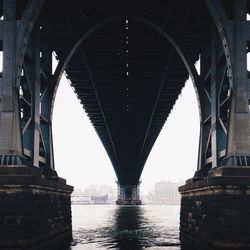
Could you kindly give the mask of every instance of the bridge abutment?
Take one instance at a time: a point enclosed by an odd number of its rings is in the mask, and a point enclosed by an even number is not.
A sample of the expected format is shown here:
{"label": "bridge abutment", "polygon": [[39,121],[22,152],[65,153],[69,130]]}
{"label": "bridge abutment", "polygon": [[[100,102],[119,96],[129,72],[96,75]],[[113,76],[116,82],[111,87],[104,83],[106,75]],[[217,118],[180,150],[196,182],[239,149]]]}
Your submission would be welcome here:
{"label": "bridge abutment", "polygon": [[140,199],[140,188],[139,190],[140,183],[138,184],[121,184],[117,183],[118,187],[118,195],[116,203],[118,205],[141,205],[142,203]]}
{"label": "bridge abutment", "polygon": [[46,249],[68,249],[70,243],[72,239],[71,212],[71,206],[70,197],[73,187],[67,185],[65,180],[60,178],[49,179],[42,175],[40,169],[35,167],[17,166],[0,167],[0,249],[35,249],[39,250]]}
{"label": "bridge abutment", "polygon": [[180,228],[180,238],[183,249],[201,250],[202,249],[250,249],[250,240],[249,236],[250,226],[250,217],[249,213],[250,199],[250,167],[222,167],[209,172],[207,177],[200,179],[191,179],[187,181],[185,185],[179,188],[179,190],[182,196],[181,201]]}
{"label": "bridge abutment", "polygon": [[198,250],[209,249],[250,249],[250,240],[249,236],[250,226],[249,208],[250,204],[250,147],[249,140],[250,136],[249,103],[249,71],[247,71],[247,53],[249,53],[249,22],[246,18],[247,12],[247,0],[234,1],[229,12],[221,2],[210,0],[205,0],[217,28],[212,33],[211,38],[201,53],[200,62],[200,87],[199,91],[201,100],[201,125],[198,169],[194,178],[187,181],[185,185],[179,188],[181,194],[180,239],[184,249]]}

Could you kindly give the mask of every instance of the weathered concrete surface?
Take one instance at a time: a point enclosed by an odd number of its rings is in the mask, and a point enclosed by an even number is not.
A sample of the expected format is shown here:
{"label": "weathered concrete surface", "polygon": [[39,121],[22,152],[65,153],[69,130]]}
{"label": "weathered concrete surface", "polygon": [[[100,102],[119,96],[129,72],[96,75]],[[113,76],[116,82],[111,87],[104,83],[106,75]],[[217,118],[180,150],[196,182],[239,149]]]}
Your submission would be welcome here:
{"label": "weathered concrete surface", "polygon": [[142,203],[140,199],[140,188],[139,190],[140,183],[132,185],[130,184],[121,184],[117,183],[118,187],[118,195],[116,203],[118,205],[141,205]]}
{"label": "weathered concrete surface", "polygon": [[142,204],[141,200],[132,200],[130,201],[126,200],[122,200],[118,199],[116,202],[116,205],[142,205]]}
{"label": "weathered concrete surface", "polygon": [[201,250],[228,249],[250,249],[250,239],[249,235],[250,229],[250,168],[245,167],[243,168],[219,168],[210,172],[208,177],[198,180],[191,179],[187,181],[185,185],[179,188],[182,198],[181,203],[180,226],[180,238],[183,249]]}
{"label": "weathered concrete surface", "polygon": [[15,167],[0,167],[0,249],[15,249],[40,250],[47,249],[51,250],[62,249],[66,250],[69,245],[72,238],[71,215],[71,207],[70,196],[74,188],[67,185],[65,180],[60,178],[48,179],[43,176],[38,168],[21,166]]}

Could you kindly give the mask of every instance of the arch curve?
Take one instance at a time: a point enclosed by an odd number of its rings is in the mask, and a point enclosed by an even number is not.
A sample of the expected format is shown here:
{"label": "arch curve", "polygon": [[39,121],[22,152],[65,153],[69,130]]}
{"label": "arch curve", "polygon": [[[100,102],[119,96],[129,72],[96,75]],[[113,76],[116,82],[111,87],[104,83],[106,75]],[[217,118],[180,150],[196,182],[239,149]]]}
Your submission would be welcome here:
{"label": "arch curve", "polygon": [[[180,57],[186,68],[191,78],[196,94],[199,108],[200,118],[201,120],[202,109],[202,105],[200,96],[202,95],[202,89],[199,83],[200,82],[200,78],[194,64],[189,61],[188,57],[172,37],[168,33],[155,23],[145,18],[136,16],[129,16],[129,19],[142,23],[146,24],[154,30],[161,34],[172,46]],[[53,81],[54,89],[52,101],[51,106],[51,120],[53,115],[53,110],[56,94],[61,78],[66,67],[71,58],[77,49],[81,44],[85,40],[93,33],[102,27],[114,21],[119,20],[127,17],[121,16],[117,16],[115,17],[111,17],[97,24],[90,29],[79,38],[74,45],[67,54],[66,57],[61,60],[58,65],[53,76]]]}
{"label": "arch curve", "polygon": [[16,54],[17,72],[17,85],[19,85],[21,80],[21,74],[24,58],[25,53],[28,45],[28,41],[36,21],[43,6],[45,2],[45,0],[30,0],[27,4],[27,5],[22,16],[21,21],[18,28],[18,36],[17,34],[18,39],[16,47],[17,55]]}
{"label": "arch curve", "polygon": [[[227,65],[230,86],[232,89],[233,83],[233,79],[232,62],[231,57],[232,53],[232,49],[231,48],[232,44],[230,44],[230,38],[228,37],[228,33],[224,24],[228,21],[228,17],[227,14],[224,9],[221,2],[216,0],[206,0],[206,3],[216,26],[222,43],[225,56]],[[230,26],[227,26],[228,29],[230,29]],[[232,32],[229,33],[232,34]]]}

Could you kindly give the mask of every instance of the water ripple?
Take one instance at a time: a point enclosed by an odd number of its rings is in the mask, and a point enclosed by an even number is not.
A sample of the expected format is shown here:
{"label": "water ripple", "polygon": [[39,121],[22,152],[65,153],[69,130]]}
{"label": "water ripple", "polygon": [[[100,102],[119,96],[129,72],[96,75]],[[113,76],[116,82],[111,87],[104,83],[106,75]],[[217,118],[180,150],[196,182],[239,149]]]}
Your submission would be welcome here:
{"label": "water ripple", "polygon": [[[167,218],[179,214],[178,207],[174,209],[166,206],[157,206],[155,209],[153,206],[131,207],[102,206],[101,211],[97,206],[93,208],[84,206],[82,208],[78,208],[77,214],[74,218],[74,210],[73,213],[73,221],[78,218],[78,227],[74,227],[73,234],[74,239],[72,243],[72,250],[78,250],[89,249],[87,250],[104,249],[131,250],[151,249],[152,250],[162,249],[175,250],[180,249],[178,223],[178,217],[173,222],[173,218]],[[86,219],[86,212],[90,215]],[[168,211],[173,209],[172,214]],[[164,213],[168,212],[168,216]],[[161,217],[160,222],[158,217]]]}

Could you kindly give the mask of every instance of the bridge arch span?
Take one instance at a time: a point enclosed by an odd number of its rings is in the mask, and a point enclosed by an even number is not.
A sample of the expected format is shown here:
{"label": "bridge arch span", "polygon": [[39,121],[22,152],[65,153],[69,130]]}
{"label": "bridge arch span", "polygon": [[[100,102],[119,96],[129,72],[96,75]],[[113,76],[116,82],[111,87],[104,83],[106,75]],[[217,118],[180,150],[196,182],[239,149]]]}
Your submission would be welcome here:
{"label": "bridge arch span", "polygon": [[[202,103],[200,100],[204,94],[203,89],[200,84],[200,78],[198,74],[194,64],[190,62],[189,57],[182,49],[177,43],[175,39],[168,34],[165,30],[155,23],[143,17],[135,16],[118,16],[116,17],[112,17],[104,20],[98,23],[93,26],[87,31],[83,33],[70,50],[66,53],[64,58],[59,62],[57,67],[53,76],[53,86],[54,88],[53,93],[53,97],[51,101],[51,118],[52,120],[54,102],[58,86],[59,86],[60,80],[63,73],[71,59],[74,54],[84,41],[89,38],[93,34],[100,29],[113,22],[128,18],[130,20],[143,24],[157,33],[161,35],[163,39],[165,39],[168,44],[170,44],[181,60],[192,80],[193,86],[194,86],[198,102],[200,113],[200,119],[202,115]],[[112,135],[109,135],[114,153],[114,158],[110,157],[113,165],[119,165],[115,170],[116,174],[119,175],[120,171],[119,163],[117,155],[113,141]],[[138,177],[140,175],[142,170],[139,170],[140,173],[137,173]],[[107,130],[109,129],[106,124]],[[144,159],[139,159],[142,161]]]}
{"label": "bridge arch span", "polygon": [[104,20],[96,24],[92,27],[86,32],[77,40],[72,48],[67,53],[66,57],[61,60],[58,65],[56,69],[53,77],[54,93],[53,101],[51,105],[52,107],[51,114],[52,116],[54,103],[56,92],[62,76],[71,58],[81,44],[85,40],[92,35],[92,34],[106,25],[115,21],[126,18],[145,24],[153,29],[163,36],[172,46],[178,54],[182,60],[191,78],[193,85],[195,89],[199,107],[200,113],[200,118],[202,113],[201,108],[202,104],[200,100],[200,96],[203,95],[202,90],[199,83],[200,79],[194,64],[190,62],[188,57],[175,40],[170,34],[158,25],[152,21],[143,17],[134,16],[125,17],[127,16],[120,16],[116,17],[112,17]]}

